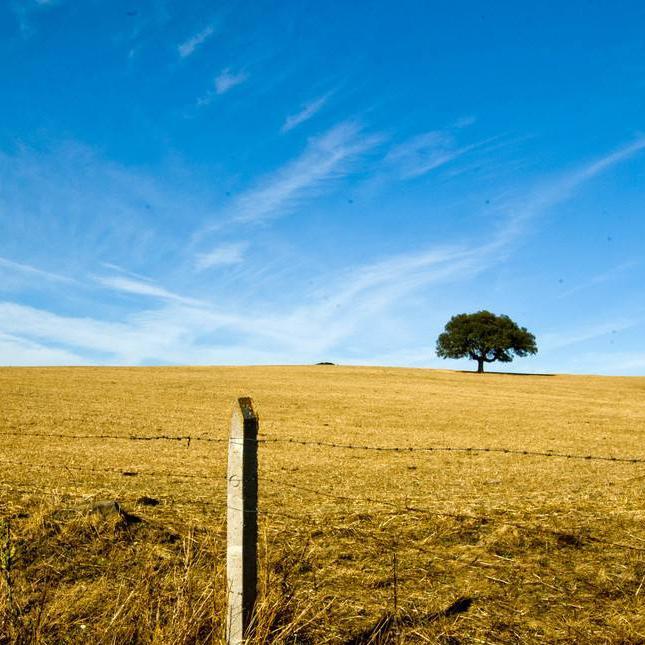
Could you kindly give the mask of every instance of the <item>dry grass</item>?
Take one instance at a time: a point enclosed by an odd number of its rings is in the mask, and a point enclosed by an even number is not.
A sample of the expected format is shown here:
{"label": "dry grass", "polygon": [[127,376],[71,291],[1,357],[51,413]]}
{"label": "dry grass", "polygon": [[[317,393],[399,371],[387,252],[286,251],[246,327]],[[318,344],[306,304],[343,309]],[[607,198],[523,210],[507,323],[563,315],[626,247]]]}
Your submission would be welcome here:
{"label": "dry grass", "polygon": [[[249,368],[103,368],[0,369],[0,515],[1,519],[0,642],[185,643],[222,641],[224,612],[225,444],[87,439],[80,441],[6,435],[12,432],[79,434],[158,434],[225,437],[234,397],[251,395],[261,416],[261,432],[269,436],[385,445],[482,446],[645,457],[645,379],[559,376],[480,375],[440,371],[318,366]],[[381,453],[278,444],[261,445],[262,556],[257,641],[287,643],[359,643],[376,642],[445,643],[645,643],[645,469],[643,465],[480,453]],[[85,512],[91,500],[113,499],[142,520],[136,524],[117,515],[106,518]],[[141,503],[144,495],[160,501],[155,507]],[[390,501],[394,506],[364,501],[365,497]],[[429,509],[434,513],[406,511],[406,507]]]}

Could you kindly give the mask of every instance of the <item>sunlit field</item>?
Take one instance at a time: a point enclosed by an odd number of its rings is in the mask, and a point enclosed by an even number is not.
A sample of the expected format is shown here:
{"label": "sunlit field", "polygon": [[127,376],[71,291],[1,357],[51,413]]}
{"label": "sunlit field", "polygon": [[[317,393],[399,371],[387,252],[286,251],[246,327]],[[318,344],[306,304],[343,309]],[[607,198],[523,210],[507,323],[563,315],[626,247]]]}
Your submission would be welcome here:
{"label": "sunlit field", "polygon": [[[0,642],[175,643],[222,642],[225,611],[225,499],[226,441],[227,433],[235,397],[251,395],[259,415],[261,437],[377,447],[492,448],[580,456],[645,459],[645,378],[477,374],[430,370],[314,366],[231,368],[0,368],[0,486],[1,548]],[[282,442],[260,443],[260,570],[256,641],[286,643],[569,643],[645,643],[645,463],[475,451],[383,451]],[[90,513],[94,502],[115,500],[123,513]]]}

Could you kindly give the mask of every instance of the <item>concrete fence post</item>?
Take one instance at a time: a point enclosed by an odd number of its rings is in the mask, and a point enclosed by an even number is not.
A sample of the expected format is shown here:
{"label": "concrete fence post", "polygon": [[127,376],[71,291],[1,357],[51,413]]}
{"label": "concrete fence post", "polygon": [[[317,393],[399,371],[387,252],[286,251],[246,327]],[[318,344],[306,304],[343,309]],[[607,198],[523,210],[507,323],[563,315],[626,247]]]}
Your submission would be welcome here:
{"label": "concrete fence post", "polygon": [[227,499],[227,604],[226,637],[227,645],[242,645],[249,636],[253,621],[257,593],[258,479],[258,448],[257,439],[259,423],[250,398],[239,398],[232,413],[228,448]]}

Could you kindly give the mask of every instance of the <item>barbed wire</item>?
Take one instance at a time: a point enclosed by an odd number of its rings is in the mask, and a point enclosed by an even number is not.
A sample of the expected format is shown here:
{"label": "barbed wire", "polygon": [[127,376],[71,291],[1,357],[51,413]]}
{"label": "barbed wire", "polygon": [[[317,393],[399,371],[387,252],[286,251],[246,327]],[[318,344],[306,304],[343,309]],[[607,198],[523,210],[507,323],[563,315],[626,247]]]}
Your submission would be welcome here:
{"label": "barbed wire", "polygon": [[208,437],[200,435],[195,436],[189,435],[173,436],[175,435],[155,435],[151,436],[139,435],[130,435],[126,438],[132,441],[155,441],[160,440],[183,441],[187,441],[189,447],[192,441],[196,441],[212,443],[229,443],[229,438],[220,438]]}
{"label": "barbed wire", "polygon": [[[180,506],[209,507],[224,513],[229,509],[247,514],[279,517],[299,521],[316,519],[311,515],[297,515],[275,510],[259,509],[242,509],[228,505],[225,499],[218,501],[194,499],[185,499],[177,500],[173,498],[156,498],[154,499],[162,505],[173,506]],[[20,486],[9,484],[0,483],[1,487],[8,489],[12,492],[17,492],[23,494],[35,494],[43,495],[44,491],[36,485]],[[219,482],[227,481],[227,477],[209,478]],[[71,491],[62,491],[66,495],[72,495]],[[335,514],[336,516],[345,517],[345,514]],[[326,513],[324,517],[329,518],[330,514]],[[269,493],[269,495],[278,495],[275,493]],[[262,497],[268,493],[264,491]],[[138,504],[137,499],[133,503]]]}
{"label": "barbed wire", "polygon": [[[355,496],[343,495],[301,485],[263,475],[261,480],[338,501],[358,502],[381,505],[391,509],[393,514],[400,515],[411,513],[423,514],[427,516],[449,518],[461,521],[466,519],[484,523],[498,523],[533,532],[547,532],[557,537],[563,535],[563,530],[536,526],[490,515],[475,515],[470,513],[442,511],[411,505],[404,500],[403,503],[366,496]],[[127,471],[105,468],[90,468],[72,465],[35,464],[16,461],[3,461],[2,464],[29,466],[39,468],[55,468],[69,470],[110,473],[134,476],[142,475],[197,479],[205,479],[222,483],[226,481],[227,477],[209,477],[200,475],[181,473],[177,474],[165,473]],[[210,506],[222,511],[229,509],[250,514],[278,517],[298,521],[319,519],[311,515],[296,515],[280,511],[255,508],[245,510],[208,500],[192,500],[176,501],[172,500],[163,500],[176,505]],[[583,539],[593,542],[645,553],[645,548],[606,540],[588,535]],[[344,513],[336,513],[331,515],[338,519],[351,519],[351,515]],[[330,515],[326,513],[324,518],[329,519]]]}
{"label": "barbed wire", "polygon": [[105,473],[118,474],[125,477],[133,477],[144,476],[157,477],[195,479],[205,480],[213,482],[223,480],[215,476],[202,475],[194,473],[181,473],[131,470],[120,468],[108,468],[100,467],[80,466],[73,464],[50,463],[46,464],[12,460],[1,460],[0,464],[12,466],[21,466],[44,469],[52,469],[70,471],[78,471],[92,473]]}
{"label": "barbed wire", "polygon": [[8,431],[0,433],[0,437],[5,436],[52,438],[72,440],[103,439],[137,441],[169,441],[186,442],[188,448],[193,441],[213,443],[225,443],[241,445],[247,442],[254,442],[258,444],[278,444],[282,443],[295,445],[389,453],[439,453],[443,452],[454,453],[489,453],[522,456],[571,459],[576,460],[614,462],[636,464],[645,464],[645,458],[610,455],[598,455],[557,452],[552,450],[542,451],[508,448],[467,446],[463,447],[439,446],[381,446],[289,438],[269,437],[263,436],[252,439],[238,439],[185,435],[146,435],[80,434],[48,433]]}
{"label": "barbed wire", "polygon": [[517,449],[486,447],[461,447],[431,446],[419,447],[375,446],[359,444],[354,444],[290,438],[263,438],[256,439],[259,444],[283,443],[342,449],[382,452],[399,452],[403,453],[420,452],[434,452],[497,453],[526,456],[552,457],[593,461],[605,461],[631,463],[645,463],[645,458],[616,456],[585,455],[550,451],[536,451]]}
{"label": "barbed wire", "polygon": [[[322,496],[340,501],[363,502],[385,506],[394,509],[400,514],[412,512],[429,516],[450,518],[459,520],[468,519],[483,522],[495,522],[534,532],[546,531],[557,535],[562,534],[561,530],[535,526],[506,519],[487,515],[474,515],[469,513],[440,511],[411,505],[406,503],[403,506],[399,503],[371,497],[341,495],[292,483],[282,480],[278,480],[268,477],[262,477],[265,481]],[[592,536],[586,536],[588,540],[620,547],[632,550],[645,552],[645,548],[608,541]]]}
{"label": "barbed wire", "polygon": [[230,440],[226,438],[207,437],[202,435],[169,435],[165,434],[155,435],[142,435],[130,434],[126,435],[108,434],[78,434],[56,433],[29,432],[15,431],[6,431],[0,433],[0,437],[6,436],[25,437],[54,438],[58,439],[77,440],[107,439],[114,440],[141,441],[177,441],[179,442],[186,441],[189,447],[192,441],[200,441],[212,443],[225,443]]}

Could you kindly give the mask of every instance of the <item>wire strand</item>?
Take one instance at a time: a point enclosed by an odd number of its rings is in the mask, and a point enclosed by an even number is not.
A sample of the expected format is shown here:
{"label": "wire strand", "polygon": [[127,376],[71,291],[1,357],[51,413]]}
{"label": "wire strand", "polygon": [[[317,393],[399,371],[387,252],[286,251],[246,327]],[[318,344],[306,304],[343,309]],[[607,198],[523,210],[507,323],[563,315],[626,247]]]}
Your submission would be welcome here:
{"label": "wire strand", "polygon": [[195,479],[211,481],[219,481],[222,479],[215,476],[200,475],[195,473],[184,473],[162,472],[131,470],[119,468],[109,468],[80,466],[72,464],[59,464],[51,463],[47,464],[10,460],[4,460],[0,462],[2,465],[17,466],[24,466],[33,468],[52,469],[93,473],[106,473],[117,474],[127,477],[133,477],[142,476]]}
{"label": "wire strand", "polygon": [[320,441],[312,441],[293,438],[269,438],[263,437],[258,439],[258,443],[283,443],[342,449],[383,452],[400,452],[404,453],[421,452],[434,452],[497,453],[526,456],[552,457],[592,461],[602,461],[632,463],[645,463],[645,458],[617,456],[584,455],[551,451],[535,451],[516,449],[485,447],[457,447],[435,446],[416,447],[376,446]]}
{"label": "wire strand", "polygon": [[[492,516],[445,512],[406,504],[402,506],[392,501],[363,496],[350,496],[337,494],[306,487],[281,480],[276,480],[269,477],[263,477],[266,481],[315,494],[320,496],[343,501],[355,501],[381,505],[396,509],[400,514],[412,512],[437,517],[443,517],[461,520],[468,519],[482,522],[495,522],[535,532],[547,531],[557,535],[563,532],[556,529],[547,529]],[[632,550],[645,552],[645,548],[611,542],[591,536],[587,536],[590,541],[613,545]]]}
{"label": "wire strand", "polygon": [[156,435],[70,434],[9,431],[0,433],[0,437],[6,436],[52,438],[71,440],[99,440],[158,441],[167,441],[186,442],[189,447],[192,441],[241,445],[247,442],[255,442],[259,444],[276,444],[283,443],[303,446],[376,452],[397,453],[488,453],[535,457],[558,458],[588,461],[597,461],[639,464],[645,464],[645,458],[610,455],[598,455],[557,452],[552,450],[541,451],[494,447],[482,447],[472,446],[462,447],[440,446],[380,446],[300,439],[300,438],[261,437],[250,439],[239,439],[184,435],[170,435],[164,434]]}

